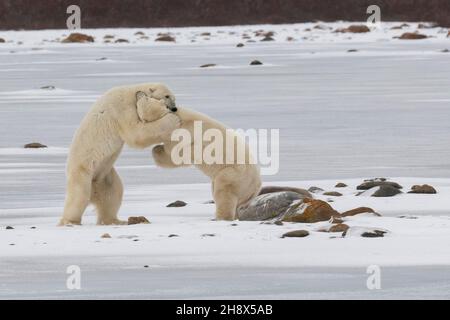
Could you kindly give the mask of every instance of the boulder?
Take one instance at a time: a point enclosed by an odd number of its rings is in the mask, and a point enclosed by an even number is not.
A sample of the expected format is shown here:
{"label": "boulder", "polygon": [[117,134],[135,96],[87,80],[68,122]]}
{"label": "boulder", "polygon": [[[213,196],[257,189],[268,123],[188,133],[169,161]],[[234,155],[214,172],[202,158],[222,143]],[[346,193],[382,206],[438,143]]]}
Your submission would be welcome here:
{"label": "boulder", "polygon": [[282,235],[282,238],[291,237],[305,237],[309,235],[309,232],[306,230],[295,230],[286,233]]}
{"label": "boulder", "polygon": [[238,219],[242,221],[261,221],[278,218],[278,219],[286,213],[291,207],[295,203],[305,198],[305,196],[295,192],[284,191],[282,192],[273,192],[259,195],[250,201],[250,203],[244,206],[239,207],[237,211]]}
{"label": "boulder", "polygon": [[62,40],[62,43],[79,43],[94,42],[94,38],[91,36],[85,34],[79,33],[72,33],[66,38]]}
{"label": "boulder", "polygon": [[435,188],[427,184],[423,184],[425,185],[416,185],[412,186],[411,191],[410,191],[407,193],[414,194],[436,194],[437,192]]}
{"label": "boulder", "polygon": [[370,32],[370,29],[365,25],[350,25],[349,27],[345,28],[338,29],[334,32],[343,33],[365,33]]}
{"label": "boulder", "polygon": [[47,148],[47,146],[37,142],[32,142],[34,143],[29,143],[24,145],[24,148],[29,148],[33,149],[42,148]]}
{"label": "boulder", "polygon": [[423,34],[407,32],[408,33],[404,33],[397,39],[406,40],[415,40],[424,39],[428,38],[428,36]]}
{"label": "boulder", "polygon": [[143,216],[138,216],[136,217],[129,217],[128,220],[128,225],[143,224],[150,224],[150,221],[146,218]]}
{"label": "boulder", "polygon": [[358,193],[357,196],[363,196],[382,197],[391,197],[396,195],[402,193],[399,189],[394,187],[390,185],[382,185],[370,189],[363,192]]}
{"label": "boulder", "polygon": [[334,217],[339,217],[339,213],[332,208],[327,202],[320,200],[307,198],[303,198],[305,199],[293,203],[283,216],[281,218],[282,221],[290,222],[313,223],[321,221],[327,221]]}
{"label": "boulder", "polygon": [[183,201],[178,200],[176,201],[171,203],[166,206],[167,207],[183,207],[187,205],[187,203]]}

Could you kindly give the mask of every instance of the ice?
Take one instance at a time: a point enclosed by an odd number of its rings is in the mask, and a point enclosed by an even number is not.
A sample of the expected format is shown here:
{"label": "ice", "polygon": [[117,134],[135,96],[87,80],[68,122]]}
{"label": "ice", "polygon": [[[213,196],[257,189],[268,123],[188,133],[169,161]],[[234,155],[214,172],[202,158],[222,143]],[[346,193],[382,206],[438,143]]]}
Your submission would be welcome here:
{"label": "ice", "polygon": [[[68,30],[0,31],[8,43],[0,44],[0,265],[0,298],[365,298],[449,298],[450,286],[450,134],[448,102],[450,98],[450,53],[439,52],[450,46],[442,28],[419,30],[433,38],[416,41],[403,41],[391,38],[404,32],[416,30],[417,22],[402,30],[389,30],[400,23],[387,23],[368,34],[340,34],[322,30],[304,31],[316,24],[154,29],[115,29],[81,30],[97,38],[94,44],[64,44],[49,41],[68,34]],[[149,150],[124,150],[116,166],[126,188],[120,218],[142,215],[152,221],[150,225],[122,226],[96,226],[93,208],[86,212],[83,226],[56,228],[63,206],[65,186],[65,162],[72,137],[82,118],[96,98],[113,86],[141,82],[164,82],[175,92],[178,103],[208,114],[235,128],[280,129],[280,171],[275,176],[263,176],[265,184],[308,188],[314,186],[343,193],[342,197],[315,196],[330,203],[339,212],[366,205],[381,214],[382,218],[365,215],[347,218],[346,223],[354,227],[387,229],[390,234],[383,238],[340,237],[336,234],[316,232],[328,223],[270,225],[253,222],[214,222],[214,204],[203,204],[212,198],[208,179],[193,168],[170,170],[155,167]],[[436,195],[401,194],[391,198],[358,197],[356,187],[364,178],[386,177],[403,185],[406,193],[413,184],[431,184],[439,191]],[[68,291],[65,285],[67,265],[79,265],[83,273],[82,291]],[[366,286],[366,268],[371,264],[381,265],[383,290],[369,291]],[[242,32],[251,33],[260,29],[276,31],[275,42],[246,43],[241,38]],[[280,239],[284,232],[306,228],[312,235],[301,239]],[[176,35],[177,43],[154,43],[155,34],[169,31]],[[131,44],[104,44],[100,41],[106,33],[129,39]],[[23,144],[39,141],[49,147],[44,149],[22,149]],[[180,208],[165,208],[167,204],[176,200],[186,201],[188,206]],[[144,31],[151,39],[142,40],[133,35],[137,31]],[[333,29],[350,25],[345,22],[327,24]],[[349,188],[333,189],[337,181],[345,182]],[[209,40],[196,36],[204,31],[212,32]],[[263,62],[262,66],[248,66],[255,58]],[[205,63],[216,63],[216,68],[198,68]],[[298,41],[286,42],[286,36],[293,36]],[[43,86],[54,86],[55,90],[42,90]],[[234,47],[239,41],[246,44],[241,48]],[[111,239],[99,238],[109,232]]]}

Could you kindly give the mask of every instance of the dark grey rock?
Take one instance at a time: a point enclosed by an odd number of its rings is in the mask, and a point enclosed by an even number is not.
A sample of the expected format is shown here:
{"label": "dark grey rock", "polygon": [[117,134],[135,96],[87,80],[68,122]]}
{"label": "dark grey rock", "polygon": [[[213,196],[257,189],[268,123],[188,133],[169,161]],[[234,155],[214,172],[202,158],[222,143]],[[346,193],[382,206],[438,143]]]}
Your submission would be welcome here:
{"label": "dark grey rock", "polygon": [[402,186],[395,182],[386,181],[380,180],[374,180],[370,181],[366,181],[358,186],[357,185],[357,190],[368,190],[375,187],[380,186],[390,186],[394,188],[400,189],[404,188]]}
{"label": "dark grey rock", "polygon": [[[262,65],[264,64],[260,61],[258,60],[254,60],[250,62],[250,65]],[[250,42],[249,40],[248,42]]]}
{"label": "dark grey rock", "polygon": [[371,196],[374,197],[391,197],[396,195],[402,193],[399,189],[390,185],[382,185],[380,186],[379,186],[378,190],[374,192]]}
{"label": "dark grey rock", "polygon": [[171,203],[166,206],[167,207],[183,207],[187,205],[187,203],[183,201],[178,200],[176,201]]}
{"label": "dark grey rock", "polygon": [[308,190],[309,192],[314,193],[321,193],[325,191],[321,188],[315,186],[311,186]]}

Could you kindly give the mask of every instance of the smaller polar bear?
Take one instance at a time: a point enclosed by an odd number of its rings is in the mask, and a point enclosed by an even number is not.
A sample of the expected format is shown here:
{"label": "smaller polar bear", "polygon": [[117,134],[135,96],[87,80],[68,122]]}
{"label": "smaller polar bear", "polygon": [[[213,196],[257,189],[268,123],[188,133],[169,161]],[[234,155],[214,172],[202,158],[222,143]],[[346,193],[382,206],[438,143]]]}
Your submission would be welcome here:
{"label": "smaller polar bear", "polygon": [[[164,140],[162,145],[155,146],[152,151],[153,157],[157,165],[166,168],[173,168],[193,164],[211,179],[213,196],[216,206],[216,220],[233,220],[237,218],[239,207],[247,205],[252,199],[258,195],[261,189],[261,181],[259,167],[253,160],[248,146],[235,132],[221,123],[201,113],[185,108],[178,107],[176,114],[180,117],[182,123],[181,128],[192,137],[194,137],[194,126],[201,121],[202,129],[205,133],[208,129],[212,129],[222,135],[223,139],[233,139],[234,143],[230,148],[230,144],[223,143],[223,150],[220,150],[222,161],[219,163],[207,163],[204,161],[200,163],[195,163],[195,148],[193,140],[189,150],[193,152],[189,156],[189,163],[176,164],[172,158],[172,150],[179,148],[179,142],[175,141],[170,137]],[[146,121],[153,121],[156,117],[149,112],[152,110],[152,105],[157,105],[157,102],[143,92],[137,94],[137,104],[138,110],[143,110],[139,115]],[[238,149],[245,150],[245,158],[244,162],[238,161]],[[201,153],[208,147],[202,143]],[[226,158],[228,154],[232,154],[231,162]]]}
{"label": "smaller polar bear", "polygon": [[[144,83],[140,84],[118,87],[111,89],[98,99],[82,121],[76,132],[71,145],[67,162],[67,182],[66,197],[63,216],[60,221],[60,225],[73,224],[81,224],[82,215],[89,203],[94,204],[97,210],[97,224],[122,224],[117,215],[122,202],[123,188],[120,178],[113,166],[125,143],[133,148],[145,148],[163,142],[170,138],[170,133],[181,125],[180,118],[176,115],[175,98],[166,86],[156,83]],[[151,111],[147,115],[145,110],[138,110],[136,104],[136,95],[137,91],[144,91],[156,98]],[[153,121],[143,121],[141,116],[153,116]]]}

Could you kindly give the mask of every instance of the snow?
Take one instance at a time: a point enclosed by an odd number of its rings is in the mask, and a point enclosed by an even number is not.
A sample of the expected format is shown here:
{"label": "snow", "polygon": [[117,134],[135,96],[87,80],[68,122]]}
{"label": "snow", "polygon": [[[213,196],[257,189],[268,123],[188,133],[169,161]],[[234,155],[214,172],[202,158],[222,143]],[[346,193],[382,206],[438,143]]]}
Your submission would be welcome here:
{"label": "snow", "polygon": [[[94,44],[64,44],[48,41],[69,34],[68,30],[0,31],[7,42],[0,47],[0,298],[382,298],[450,298],[450,148],[447,104],[450,99],[450,54],[439,51],[450,46],[442,28],[420,29],[431,39],[412,41],[392,39],[404,32],[416,30],[417,22],[402,30],[389,30],[400,23],[387,23],[367,34],[340,34],[325,30],[304,31],[316,24],[155,29],[113,29],[81,30],[97,38]],[[342,198],[315,194],[340,212],[362,206],[370,207],[383,216],[360,215],[344,220],[354,231],[347,237],[317,231],[329,223],[303,224],[285,223],[281,226],[256,222],[215,222],[213,204],[204,204],[211,198],[209,181],[193,168],[166,170],[154,166],[149,150],[138,151],[125,148],[116,166],[126,188],[120,218],[143,215],[152,222],[148,225],[122,226],[96,226],[94,209],[88,208],[82,226],[56,227],[63,208],[65,181],[65,161],[73,133],[94,100],[112,86],[145,81],[165,82],[176,93],[178,103],[206,113],[236,128],[280,128],[280,171],[275,176],[263,176],[266,185],[283,185],[307,188],[314,186],[343,193]],[[386,177],[403,185],[403,194],[388,198],[356,196],[357,187],[365,178]],[[69,291],[65,286],[67,266],[76,264],[82,269],[82,291]],[[247,43],[240,38],[243,32],[250,34],[259,29],[276,31],[274,42]],[[382,269],[382,290],[368,290],[366,268],[375,264]],[[439,193],[433,195],[406,194],[413,184],[433,185]],[[363,238],[357,235],[366,228],[388,230],[384,238]],[[105,44],[100,41],[106,33],[131,40],[130,44]],[[169,31],[177,37],[177,43],[154,43],[157,33]],[[299,229],[311,231],[307,238],[281,238],[283,233]],[[22,149],[23,144],[39,141],[50,147],[43,149]],[[188,203],[187,207],[167,208],[166,204],[180,199]],[[324,24],[332,29],[350,25],[346,22]],[[141,30],[151,38],[145,41],[133,35]],[[248,66],[255,58],[263,62],[263,66]],[[348,188],[333,188],[337,182],[345,182]],[[216,63],[218,67],[198,68],[205,63]],[[208,31],[212,34],[208,40],[198,34]],[[245,43],[245,48],[235,48],[237,42]],[[55,90],[40,89],[51,84]],[[108,232],[112,239],[100,238]],[[291,35],[298,41],[285,41]]]}

